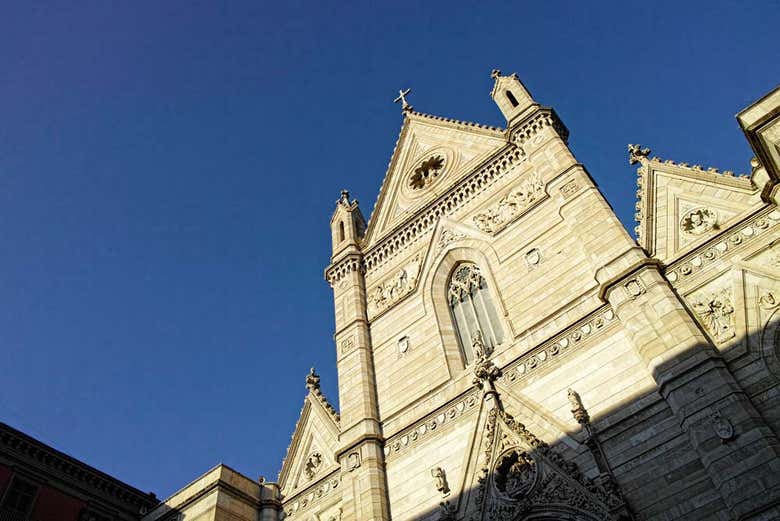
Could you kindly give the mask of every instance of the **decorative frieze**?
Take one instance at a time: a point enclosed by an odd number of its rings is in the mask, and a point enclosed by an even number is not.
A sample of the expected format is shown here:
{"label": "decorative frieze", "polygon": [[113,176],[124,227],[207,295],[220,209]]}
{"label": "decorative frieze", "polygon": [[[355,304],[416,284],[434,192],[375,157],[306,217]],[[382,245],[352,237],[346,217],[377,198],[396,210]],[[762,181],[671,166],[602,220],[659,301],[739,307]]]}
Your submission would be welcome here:
{"label": "decorative frieze", "polygon": [[616,323],[616,316],[611,308],[606,306],[591,316],[535,348],[507,366],[504,370],[502,379],[506,384],[520,380],[541,367],[550,363],[561,356],[564,352],[572,350],[584,343],[586,339],[595,336],[608,328],[612,323]]}
{"label": "decorative frieze", "polygon": [[480,401],[479,395],[475,390],[455,403],[435,413],[428,416],[413,426],[404,430],[388,439],[385,444],[384,453],[390,459],[396,454],[407,449],[422,440],[432,437],[441,426],[452,422],[471,411],[475,410]]}
{"label": "decorative frieze", "polygon": [[763,235],[768,230],[775,227],[780,221],[780,211],[772,210],[761,214],[721,236],[714,238],[691,254],[667,267],[666,272],[667,279],[676,287],[680,286],[686,279],[700,271],[710,264],[734,249],[753,241],[758,237]]}
{"label": "decorative frieze", "polygon": [[368,306],[367,313],[370,320],[394,305],[415,289],[419,276],[422,255],[419,253],[408,262],[389,277],[368,290]]}
{"label": "decorative frieze", "polygon": [[335,264],[329,267],[326,271],[325,277],[329,284],[333,287],[347,275],[352,272],[358,271],[362,272],[365,268],[361,257],[356,255],[351,255],[339,261]]}
{"label": "decorative frieze", "polygon": [[531,208],[533,204],[544,197],[544,186],[537,174],[533,173],[530,177],[501,199],[496,206],[478,214],[473,217],[474,224],[482,231],[495,234],[504,229],[508,224]]}
{"label": "decorative frieze", "polygon": [[288,500],[283,507],[287,518],[293,517],[297,513],[310,507],[314,504],[319,502],[323,499],[333,494],[336,489],[340,486],[340,478],[334,474],[324,481],[305,490]]}

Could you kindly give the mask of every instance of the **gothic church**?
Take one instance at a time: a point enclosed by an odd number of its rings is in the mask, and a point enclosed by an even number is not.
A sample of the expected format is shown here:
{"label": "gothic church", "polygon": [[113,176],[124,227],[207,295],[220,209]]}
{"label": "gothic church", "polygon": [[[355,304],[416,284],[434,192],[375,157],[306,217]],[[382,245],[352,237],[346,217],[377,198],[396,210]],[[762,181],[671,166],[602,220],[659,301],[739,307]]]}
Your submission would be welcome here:
{"label": "gothic church", "polygon": [[340,412],[329,405],[313,369],[306,381],[308,392],[277,482],[252,480],[220,464],[145,514],[144,520],[368,521],[507,520],[780,520],[780,208],[780,87],[753,104],[736,117],[756,155],[749,176],[660,159],[638,144],[628,146],[629,161],[638,168],[636,240],[623,228],[588,172],[567,147],[568,130],[553,109],[538,103],[516,76],[493,71],[491,96],[507,121],[503,129],[416,112],[401,92],[403,123],[370,220],[345,190],[331,219],[332,257],[324,275],[333,290]]}

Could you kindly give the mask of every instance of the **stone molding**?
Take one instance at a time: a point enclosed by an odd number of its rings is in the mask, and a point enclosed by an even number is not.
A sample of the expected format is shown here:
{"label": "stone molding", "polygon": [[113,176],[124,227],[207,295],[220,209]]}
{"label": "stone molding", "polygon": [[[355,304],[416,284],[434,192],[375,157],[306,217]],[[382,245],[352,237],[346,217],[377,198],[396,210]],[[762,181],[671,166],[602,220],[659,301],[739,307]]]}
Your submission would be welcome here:
{"label": "stone molding", "polygon": [[[564,353],[578,349],[619,322],[611,307],[606,305],[505,365],[502,369],[503,375],[500,379],[505,386],[523,379],[540,367],[550,364],[554,360],[560,360]],[[449,402],[409,427],[398,432],[386,440],[384,451],[388,460],[422,440],[431,438],[442,425],[449,423],[463,416],[473,409],[481,401],[480,392],[476,387],[465,394]]]}
{"label": "stone molding", "polygon": [[293,517],[298,512],[306,509],[326,498],[331,495],[341,485],[340,468],[323,477],[320,481],[316,482],[287,499],[283,502],[283,509],[287,518]]}
{"label": "stone molding", "polygon": [[472,411],[477,410],[481,400],[481,393],[475,386],[465,394],[443,406],[437,410],[418,421],[412,426],[403,430],[387,439],[384,448],[385,456],[389,462],[396,454],[403,452],[420,441],[432,438],[440,427],[450,423]]}
{"label": "stone molding", "polygon": [[440,218],[452,214],[470,201],[473,196],[492,184],[514,166],[527,158],[523,149],[517,145],[527,141],[547,127],[552,127],[566,140],[568,132],[552,109],[541,109],[514,129],[510,141],[515,142],[501,151],[484,165],[458,183],[436,201],[424,209],[415,217],[400,226],[365,253],[365,266],[369,272],[396,254],[432,228]]}
{"label": "stone molding", "polygon": [[700,165],[689,166],[688,163],[680,163],[670,160],[664,160],[655,156],[649,158],[650,149],[644,149],[639,153],[632,152],[632,146],[640,145],[629,145],[629,164],[641,163],[637,170],[637,187],[635,208],[636,212],[634,216],[637,225],[634,231],[639,242],[648,240],[648,232],[652,230],[645,230],[649,223],[647,218],[651,213],[651,209],[647,206],[656,200],[654,182],[650,178],[651,170],[659,170],[670,175],[682,176],[699,181],[714,184],[718,184],[750,191],[757,190],[750,177],[742,173],[737,176],[731,171],[720,172],[717,168],[711,167],[705,169]]}
{"label": "stone molding", "polygon": [[562,332],[545,341],[504,366],[501,380],[504,385],[508,385],[523,379],[543,366],[549,366],[553,360],[560,360],[565,353],[575,350],[588,343],[587,341],[598,336],[613,325],[618,323],[615,313],[609,305],[605,305],[566,329]]}
{"label": "stone molding", "polygon": [[737,249],[754,242],[757,237],[763,237],[767,231],[776,227],[780,221],[780,211],[775,207],[770,207],[743,221],[737,226],[726,229],[703,244],[690,253],[667,266],[665,272],[667,279],[671,284],[676,289],[695,279],[699,273],[714,262]]}
{"label": "stone molding", "polygon": [[454,186],[445,194],[424,209],[415,217],[401,225],[396,231],[390,234],[370,249],[364,254],[366,270],[370,271],[387,261],[434,227],[440,218],[451,215],[471,200],[475,194],[479,193],[502,177],[512,168],[526,159],[525,153],[518,147],[510,145],[486,165],[476,171]]}
{"label": "stone molding", "polygon": [[325,277],[329,284],[333,287],[351,272],[355,271],[363,273],[365,272],[364,264],[361,256],[353,254],[347,256],[328,267],[325,272]]}
{"label": "stone molding", "polygon": [[152,508],[160,502],[153,494],[145,493],[46,445],[3,423],[0,423],[0,451],[4,454],[23,462],[31,467],[40,469],[69,483],[77,483],[93,494],[109,498],[135,514],[142,510],[147,510]]}
{"label": "stone molding", "polygon": [[545,107],[546,108],[539,108],[526,119],[518,124],[510,133],[510,141],[518,145],[522,145],[543,129],[551,126],[566,143],[569,135],[568,130],[553,109]]}

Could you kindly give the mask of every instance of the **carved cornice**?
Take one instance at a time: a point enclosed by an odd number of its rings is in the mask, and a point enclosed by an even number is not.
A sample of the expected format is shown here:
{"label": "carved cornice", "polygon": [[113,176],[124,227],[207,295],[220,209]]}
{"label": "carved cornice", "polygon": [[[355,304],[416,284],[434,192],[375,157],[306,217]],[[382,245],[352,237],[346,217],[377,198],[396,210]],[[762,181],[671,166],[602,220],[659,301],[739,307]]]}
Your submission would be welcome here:
{"label": "carved cornice", "polygon": [[553,109],[548,107],[540,107],[528,117],[516,125],[510,132],[510,140],[519,146],[525,143],[542,130],[547,127],[552,127],[565,143],[567,141],[569,134],[568,130]]}
{"label": "carved cornice", "polygon": [[405,451],[420,441],[431,438],[436,434],[437,429],[441,430],[442,425],[448,424],[476,409],[481,400],[480,393],[476,388],[471,391],[437,410],[386,440],[384,451],[387,458],[391,459],[397,454]]}
{"label": "carved cornice", "polygon": [[507,147],[432,203],[420,210],[417,214],[371,248],[365,254],[365,270],[370,271],[401,251],[418,238],[433,228],[440,218],[453,214],[466,204],[476,195],[499,179],[514,166],[526,158],[525,153],[520,145],[526,142],[547,127],[553,127],[565,141],[568,136],[568,131],[553,110],[548,108],[540,108],[535,113],[512,129],[510,140],[515,146]]}
{"label": "carved cornice", "polygon": [[[564,353],[576,350],[609,329],[619,321],[610,306],[605,305],[563,331],[557,334],[505,365],[501,370],[504,375],[499,380],[506,386],[523,379],[543,366],[548,366],[562,357]],[[423,440],[432,438],[437,432],[441,432],[441,427],[463,416],[475,408],[481,399],[481,392],[475,388],[465,394],[449,402],[430,414],[419,420],[412,425],[387,439],[384,450],[387,460],[391,459]]]}
{"label": "carved cornice", "polygon": [[[688,178],[710,183],[715,183],[746,190],[757,190],[749,176],[742,174],[736,175],[731,171],[720,172],[717,168],[711,167],[705,168],[700,165],[690,165],[686,163],[680,163],[670,160],[665,160],[655,156],[649,158],[650,149],[642,149],[632,152],[631,147],[636,145],[629,145],[630,164],[641,163],[637,170],[637,187],[634,219],[638,223],[634,230],[637,238],[643,241],[649,241],[649,237],[643,237],[643,226],[647,225],[646,218],[651,214],[652,209],[647,207],[652,203],[654,188],[651,181],[647,176],[651,174],[651,170],[662,170],[673,175],[683,175]],[[650,234],[653,230],[647,230]]]}
{"label": "carved cornice", "polygon": [[291,518],[297,513],[306,509],[319,502],[319,501],[332,495],[341,484],[340,469],[337,469],[317,482],[302,490],[283,502],[283,509],[287,518]]}
{"label": "carved cornice", "polygon": [[332,287],[333,287],[341,280],[351,272],[360,272],[364,274],[365,270],[362,256],[357,254],[351,254],[337,261],[329,266],[325,271],[325,278]]}
{"label": "carved cornice", "polygon": [[573,351],[588,343],[587,341],[599,335],[618,322],[612,308],[606,305],[568,328],[562,332],[543,342],[539,345],[506,365],[503,371],[504,375],[501,380],[505,384],[510,384],[522,380],[540,368],[552,364],[554,360],[559,360],[564,353]]}
{"label": "carved cornice", "polygon": [[364,256],[366,269],[370,271],[401,251],[424,234],[432,230],[440,218],[451,215],[467,203],[473,197],[498,180],[513,167],[525,158],[524,152],[519,147],[507,147],[503,152],[496,156],[493,160],[464,179],[442,196],[423,209],[414,217],[367,251]]}
{"label": "carved cornice", "polygon": [[666,276],[673,287],[677,288],[694,278],[697,274],[722,257],[745,245],[752,243],[759,237],[765,236],[766,232],[776,227],[780,221],[780,211],[775,207],[768,207],[738,225],[727,229],[712,238],[697,248],[692,252],[670,264],[665,270]]}
{"label": "carved cornice", "polygon": [[159,500],[152,494],[145,493],[48,446],[33,438],[3,423],[0,423],[0,451],[28,466],[39,469],[70,484],[77,484],[94,494],[113,500],[113,504],[120,506],[135,514],[142,510],[147,510],[158,504]]}

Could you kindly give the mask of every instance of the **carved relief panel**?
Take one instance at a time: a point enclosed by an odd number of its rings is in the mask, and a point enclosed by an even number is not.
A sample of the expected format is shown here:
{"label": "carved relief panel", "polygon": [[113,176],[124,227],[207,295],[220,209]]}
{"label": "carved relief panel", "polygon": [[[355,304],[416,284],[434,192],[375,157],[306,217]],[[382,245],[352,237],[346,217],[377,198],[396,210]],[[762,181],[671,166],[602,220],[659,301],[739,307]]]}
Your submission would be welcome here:
{"label": "carved relief panel", "polygon": [[415,290],[418,282],[423,256],[421,251],[393,269],[378,282],[370,286],[367,291],[367,310],[368,318],[371,319],[381,314]]}

